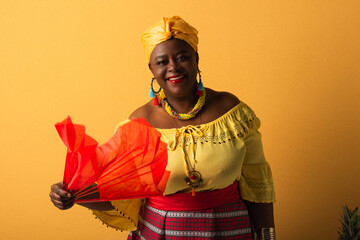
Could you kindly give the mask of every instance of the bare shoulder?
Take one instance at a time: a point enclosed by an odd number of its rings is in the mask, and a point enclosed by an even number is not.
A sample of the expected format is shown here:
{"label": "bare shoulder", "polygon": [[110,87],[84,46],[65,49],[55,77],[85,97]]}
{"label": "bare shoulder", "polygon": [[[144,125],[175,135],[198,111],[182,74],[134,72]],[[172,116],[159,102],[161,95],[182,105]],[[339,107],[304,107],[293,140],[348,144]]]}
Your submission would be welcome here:
{"label": "bare shoulder", "polygon": [[151,101],[138,108],[133,112],[130,114],[129,119],[144,118],[147,120],[148,120],[151,115],[153,104],[152,106]]}
{"label": "bare shoulder", "polygon": [[206,102],[205,106],[206,106],[203,113],[203,120],[206,124],[206,122],[210,122],[218,118],[226,113],[240,103],[240,100],[234,95],[228,92],[223,92],[217,91],[210,89],[206,88]]}
{"label": "bare shoulder", "polygon": [[166,123],[164,126],[164,122],[167,118],[166,119],[167,113],[160,106],[156,105],[153,104],[153,100],[150,100],[150,101],[137,109],[129,116],[129,119],[143,118],[150,124],[155,127],[160,128],[166,128]]}
{"label": "bare shoulder", "polygon": [[223,92],[217,91],[211,89],[207,89],[207,94],[208,104],[216,108],[220,108],[224,110],[226,112],[230,110],[234,107],[240,103],[240,101],[236,96],[231,93],[227,92]]}

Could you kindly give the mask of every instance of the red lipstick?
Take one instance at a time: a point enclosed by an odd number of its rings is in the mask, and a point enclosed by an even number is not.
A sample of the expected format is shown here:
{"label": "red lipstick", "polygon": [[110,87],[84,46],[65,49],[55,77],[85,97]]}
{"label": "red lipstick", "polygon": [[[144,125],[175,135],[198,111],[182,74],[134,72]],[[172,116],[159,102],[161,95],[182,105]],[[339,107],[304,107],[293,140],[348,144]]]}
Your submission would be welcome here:
{"label": "red lipstick", "polygon": [[175,75],[173,76],[172,76],[166,79],[172,84],[176,84],[181,82],[183,78],[183,75]]}

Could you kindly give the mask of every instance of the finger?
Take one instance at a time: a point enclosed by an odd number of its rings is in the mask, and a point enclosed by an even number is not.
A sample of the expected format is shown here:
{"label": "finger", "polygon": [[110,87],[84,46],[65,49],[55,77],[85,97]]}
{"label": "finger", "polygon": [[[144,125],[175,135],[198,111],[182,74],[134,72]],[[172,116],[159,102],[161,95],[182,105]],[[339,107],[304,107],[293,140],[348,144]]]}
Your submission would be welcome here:
{"label": "finger", "polygon": [[61,209],[66,209],[72,207],[74,205],[74,201],[60,202],[62,201],[52,200],[53,204],[57,207]]}
{"label": "finger", "polygon": [[49,195],[51,199],[55,199],[56,200],[61,201],[61,196],[54,192],[50,192]]}
{"label": "finger", "polygon": [[51,186],[51,191],[56,193],[58,195],[64,197],[71,197],[71,194],[68,192],[62,189],[60,183],[56,184],[55,184]]}
{"label": "finger", "polygon": [[57,191],[58,195],[59,195],[63,198],[71,198],[72,197],[71,193],[68,192],[62,189],[58,189]]}
{"label": "finger", "polygon": [[61,198],[67,199],[72,197],[70,193],[66,193],[64,194],[63,190],[59,189],[54,189],[56,190],[52,190],[49,194],[50,197]]}
{"label": "finger", "polygon": [[74,203],[74,198],[70,198],[72,199],[69,199],[65,201],[58,200],[54,199],[51,199],[51,200],[56,207],[63,210],[66,209],[67,209],[73,206],[75,202]]}
{"label": "finger", "polygon": [[55,199],[51,199],[52,203],[56,206],[58,207],[59,206],[63,206],[63,202]]}
{"label": "finger", "polygon": [[62,201],[63,205],[69,205],[74,203],[75,202],[75,198],[71,197],[72,198],[62,199]]}
{"label": "finger", "polygon": [[51,192],[50,191],[49,196],[51,199],[52,200],[53,200],[64,203],[73,202],[74,202],[75,198],[73,196],[71,197],[66,197],[68,196],[64,197],[59,195],[53,192]]}
{"label": "finger", "polygon": [[72,205],[73,207],[75,203],[73,202],[71,202],[69,203],[65,205],[64,204],[64,209],[68,209],[72,207]]}
{"label": "finger", "polygon": [[71,207],[67,207],[63,205],[55,205],[54,203],[55,207],[56,207],[61,210],[65,210]]}
{"label": "finger", "polygon": [[73,201],[69,201],[71,202],[64,202],[61,204],[57,206],[59,206],[58,208],[62,210],[65,210],[70,208],[76,203]]}
{"label": "finger", "polygon": [[52,185],[51,186],[51,190],[54,191],[59,188],[63,188],[62,187],[61,183],[56,183]]}
{"label": "finger", "polygon": [[[75,198],[74,197],[68,198],[63,198],[57,195],[53,194],[49,194],[52,202],[54,205],[56,207],[60,209],[65,209],[69,208],[73,206],[75,202]],[[56,196],[53,196],[54,195]]]}

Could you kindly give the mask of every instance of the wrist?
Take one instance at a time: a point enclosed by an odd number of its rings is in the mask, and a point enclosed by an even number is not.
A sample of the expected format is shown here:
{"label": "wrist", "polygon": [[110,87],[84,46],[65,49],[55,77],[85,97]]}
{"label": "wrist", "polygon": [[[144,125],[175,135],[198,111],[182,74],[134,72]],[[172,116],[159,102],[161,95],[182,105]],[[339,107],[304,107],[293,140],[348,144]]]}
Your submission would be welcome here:
{"label": "wrist", "polygon": [[259,238],[261,240],[275,240],[275,231],[274,227],[269,227],[267,228],[261,228]]}

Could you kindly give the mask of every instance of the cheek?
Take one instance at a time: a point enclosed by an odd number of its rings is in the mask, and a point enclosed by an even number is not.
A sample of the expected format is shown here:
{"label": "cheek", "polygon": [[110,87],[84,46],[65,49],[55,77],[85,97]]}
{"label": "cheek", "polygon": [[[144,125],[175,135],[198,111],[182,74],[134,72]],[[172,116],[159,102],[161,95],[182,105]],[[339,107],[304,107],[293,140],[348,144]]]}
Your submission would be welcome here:
{"label": "cheek", "polygon": [[162,87],[163,87],[163,85],[165,82],[165,77],[166,71],[162,70],[156,70],[158,71],[153,71],[153,75],[155,78],[157,83]]}
{"label": "cheek", "polygon": [[157,68],[152,71],[152,72],[155,78],[157,78],[157,79],[162,77],[166,71],[164,71],[164,70],[160,68]]}
{"label": "cheek", "polygon": [[194,60],[191,61],[186,63],[186,67],[188,70],[189,71],[193,72],[197,72],[198,65],[196,61]]}
{"label": "cheek", "polygon": [[192,76],[196,76],[197,74],[197,65],[193,66],[195,65],[192,64],[188,66],[189,75],[190,73]]}

